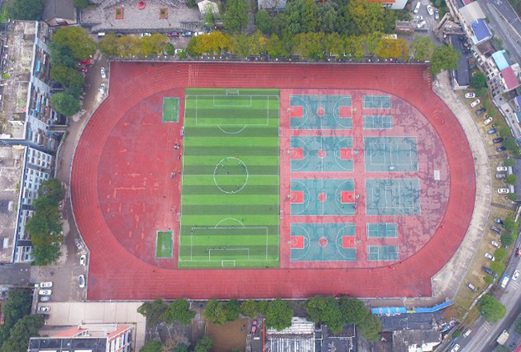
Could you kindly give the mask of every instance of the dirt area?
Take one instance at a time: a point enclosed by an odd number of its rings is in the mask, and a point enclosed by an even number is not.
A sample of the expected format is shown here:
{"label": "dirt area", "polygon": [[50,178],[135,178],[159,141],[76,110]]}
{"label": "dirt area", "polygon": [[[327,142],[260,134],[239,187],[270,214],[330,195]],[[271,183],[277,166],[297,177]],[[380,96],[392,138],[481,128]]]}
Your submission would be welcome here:
{"label": "dirt area", "polygon": [[212,339],[214,341],[213,352],[229,352],[233,350],[241,351],[245,351],[246,340],[248,321],[247,319],[239,319],[239,320],[223,325],[217,325],[208,323],[207,328],[207,333]]}

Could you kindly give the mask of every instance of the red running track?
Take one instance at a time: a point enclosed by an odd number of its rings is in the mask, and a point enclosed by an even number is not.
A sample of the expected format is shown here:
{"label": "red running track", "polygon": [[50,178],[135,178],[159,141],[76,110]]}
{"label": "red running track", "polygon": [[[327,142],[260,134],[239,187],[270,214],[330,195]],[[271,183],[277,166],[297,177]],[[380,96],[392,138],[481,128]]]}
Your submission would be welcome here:
{"label": "red running track", "polygon": [[[220,298],[305,297],[317,294],[339,295],[344,294],[366,297],[430,296],[432,292],[430,280],[454,254],[464,237],[472,215],[475,196],[475,178],[473,158],[463,130],[450,110],[432,91],[428,67],[424,65],[348,65],[187,63],[112,63],[109,96],[91,118],[82,135],[74,158],[71,181],[73,208],[78,227],[91,253],[88,281],[88,300],[122,300],[184,297],[195,298]],[[162,124],[160,129],[151,121],[161,114],[158,96],[180,94],[185,87],[257,87],[295,89],[305,88],[324,89],[375,89],[392,94],[407,101],[428,118],[445,147],[450,178],[449,197],[445,212],[433,237],[417,253],[398,263],[382,267],[347,269],[314,269],[308,268],[229,270],[176,270],[175,260],[159,261],[143,255],[138,239],[146,237],[141,229],[159,227],[178,221],[174,201],[179,198],[179,183],[169,175],[173,169],[180,167],[170,147],[178,140],[179,124]]]}

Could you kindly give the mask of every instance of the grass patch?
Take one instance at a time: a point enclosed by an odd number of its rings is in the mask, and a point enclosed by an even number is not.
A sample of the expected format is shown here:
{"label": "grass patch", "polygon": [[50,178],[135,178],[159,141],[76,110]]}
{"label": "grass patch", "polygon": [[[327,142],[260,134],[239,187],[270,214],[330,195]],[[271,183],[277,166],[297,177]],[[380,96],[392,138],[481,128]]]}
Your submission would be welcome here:
{"label": "grass patch", "polygon": [[158,231],[156,235],[157,236],[156,241],[156,258],[171,258],[173,255],[173,244],[172,231]]}
{"label": "grass patch", "polygon": [[163,100],[163,110],[162,121],[165,122],[178,122],[179,120],[179,98],[168,97],[164,97]]}

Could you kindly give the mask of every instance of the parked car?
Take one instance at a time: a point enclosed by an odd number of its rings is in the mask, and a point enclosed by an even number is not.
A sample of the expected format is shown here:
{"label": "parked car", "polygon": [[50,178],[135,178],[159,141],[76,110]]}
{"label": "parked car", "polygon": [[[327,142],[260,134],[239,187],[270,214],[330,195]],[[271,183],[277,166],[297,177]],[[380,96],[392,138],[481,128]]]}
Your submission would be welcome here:
{"label": "parked car", "polygon": [[181,36],[184,37],[192,37],[192,32],[190,31],[184,31],[186,32],[182,32]]}
{"label": "parked car", "polygon": [[512,280],[515,281],[519,278],[520,273],[519,270],[515,270],[512,276]]}
{"label": "parked car", "polygon": [[508,167],[506,166],[497,166],[496,170],[499,172],[506,172],[508,171]]}
{"label": "parked car", "polygon": [[506,174],[504,173],[496,173],[496,179],[504,179],[506,178]]}
{"label": "parked car", "polygon": [[52,290],[46,289],[40,289],[38,292],[39,295],[44,296],[50,296],[52,294]]}
{"label": "parked car", "polygon": [[84,288],[86,284],[85,275],[84,276],[83,274],[79,276],[79,286],[80,288]]}
{"label": "parked car", "polygon": [[458,352],[460,349],[460,345],[456,343],[451,349],[450,352]]}
{"label": "parked car", "polygon": [[505,148],[502,144],[501,146],[496,147],[496,151],[498,152],[502,152],[506,151],[506,146]]}
{"label": "parked car", "polygon": [[486,258],[492,261],[495,261],[495,257],[489,253],[487,252],[484,254],[485,258]]}
{"label": "parked car", "polygon": [[495,226],[491,226],[491,228],[490,229],[498,234],[501,234],[502,230],[499,228]]}
{"label": "parked car", "polygon": [[417,24],[417,28],[419,29],[423,28],[426,24],[426,21],[424,20],[422,21]]}
{"label": "parked car", "polygon": [[498,190],[497,190],[499,194],[509,194],[510,192],[511,191],[507,188],[498,188]]}
{"label": "parked car", "polygon": [[488,267],[484,266],[482,266],[482,270],[489,275],[493,277],[497,276],[496,275],[496,273]]}
{"label": "parked car", "polygon": [[504,138],[503,140],[503,137],[498,137],[493,139],[493,143],[495,144],[503,142]]}
{"label": "parked car", "polygon": [[470,99],[472,99],[476,97],[476,94],[473,92],[469,92],[465,93],[465,98]]}
{"label": "parked car", "polygon": [[467,282],[467,287],[472,291],[474,292],[478,290],[477,289],[473,284],[469,282],[468,284]]}
{"label": "parked car", "polygon": [[83,251],[83,245],[80,239],[78,238],[77,237],[74,241],[75,245],[77,248],[77,249],[81,251],[82,249]]}
{"label": "parked car", "polygon": [[254,335],[256,332],[258,327],[258,323],[257,320],[254,320],[252,323],[251,329],[251,333]]}
{"label": "parked car", "polygon": [[50,300],[50,296],[39,296],[39,301],[42,302],[49,302]]}
{"label": "parked car", "polygon": [[481,109],[480,107],[477,111],[476,109],[476,115],[479,116],[486,112],[486,110],[483,106]]}
{"label": "parked car", "polygon": [[494,220],[496,224],[503,225],[504,225],[504,221],[500,218],[495,218],[495,220]]}
{"label": "parked car", "polygon": [[51,288],[53,286],[53,282],[41,282],[39,286],[39,287],[43,289],[44,288]]}
{"label": "parked car", "polygon": [[430,16],[433,16],[434,14],[434,10],[432,6],[431,5],[427,5],[427,11]]}
{"label": "parked car", "polygon": [[497,130],[494,128],[492,128],[488,130],[487,133],[489,134],[493,134],[497,133]]}
{"label": "parked car", "polygon": [[439,11],[440,10],[436,9],[434,11],[434,18],[437,20],[439,20]]}
{"label": "parked car", "polygon": [[484,124],[485,126],[488,125],[493,122],[493,118],[491,117],[488,118],[484,120]]}
{"label": "parked car", "polygon": [[38,312],[41,313],[47,313],[49,312],[51,308],[48,306],[39,306],[38,308]]}
{"label": "parked car", "polygon": [[101,77],[102,79],[106,79],[107,78],[105,68],[103,67],[101,67],[100,71]]}
{"label": "parked car", "polygon": [[462,334],[463,338],[469,337],[472,332],[472,331],[471,329],[467,329],[467,330]]}
{"label": "parked car", "polygon": [[477,99],[473,101],[470,105],[471,108],[473,108],[480,104],[480,100],[478,99]]}
{"label": "parked car", "polygon": [[500,248],[500,244],[496,241],[492,240],[491,243],[492,246],[496,248]]}
{"label": "parked car", "polygon": [[80,265],[85,266],[87,265],[87,256],[84,254],[83,253],[80,257]]}
{"label": "parked car", "polygon": [[413,14],[418,14],[421,4],[421,1],[418,1],[416,4],[416,5],[413,11],[415,13]]}

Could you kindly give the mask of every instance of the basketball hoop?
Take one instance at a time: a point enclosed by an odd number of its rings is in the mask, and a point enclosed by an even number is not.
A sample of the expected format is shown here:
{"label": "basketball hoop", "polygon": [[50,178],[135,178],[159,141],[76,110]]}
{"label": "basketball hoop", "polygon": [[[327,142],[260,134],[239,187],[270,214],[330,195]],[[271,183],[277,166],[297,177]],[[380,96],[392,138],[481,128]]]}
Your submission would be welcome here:
{"label": "basketball hoop", "polygon": [[141,0],[140,0],[137,5],[137,6],[139,10],[143,10],[145,7],[146,6],[145,1]]}

